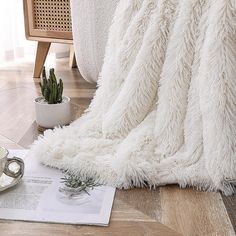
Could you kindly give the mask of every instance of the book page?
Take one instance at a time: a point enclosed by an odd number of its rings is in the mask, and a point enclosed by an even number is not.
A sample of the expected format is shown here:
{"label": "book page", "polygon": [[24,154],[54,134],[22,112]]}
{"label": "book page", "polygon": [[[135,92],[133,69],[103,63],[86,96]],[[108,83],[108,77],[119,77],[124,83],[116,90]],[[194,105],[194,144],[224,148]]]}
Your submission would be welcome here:
{"label": "book page", "polygon": [[18,185],[10,189],[0,193],[0,218],[18,220],[61,223],[80,224],[108,225],[112,206],[115,192],[115,188],[104,186],[98,186],[86,193],[86,192],[72,197],[64,192],[64,186],[61,179],[64,175],[61,171],[43,166],[38,161],[31,157],[24,158],[26,151],[11,150],[11,155],[15,155],[24,159],[25,163],[25,175]]}

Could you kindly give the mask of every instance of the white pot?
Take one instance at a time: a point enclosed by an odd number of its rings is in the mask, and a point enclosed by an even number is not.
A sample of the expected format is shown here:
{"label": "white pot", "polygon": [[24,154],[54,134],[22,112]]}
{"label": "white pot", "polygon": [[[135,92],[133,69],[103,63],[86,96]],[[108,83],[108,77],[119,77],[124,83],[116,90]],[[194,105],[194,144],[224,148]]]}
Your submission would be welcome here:
{"label": "white pot", "polygon": [[66,125],[70,123],[72,118],[71,114],[70,99],[69,97],[63,97],[63,99],[62,103],[54,104],[50,104],[46,103],[43,97],[39,97],[35,99],[35,101],[36,121],[39,126],[46,128],[53,128],[60,125],[61,126]]}

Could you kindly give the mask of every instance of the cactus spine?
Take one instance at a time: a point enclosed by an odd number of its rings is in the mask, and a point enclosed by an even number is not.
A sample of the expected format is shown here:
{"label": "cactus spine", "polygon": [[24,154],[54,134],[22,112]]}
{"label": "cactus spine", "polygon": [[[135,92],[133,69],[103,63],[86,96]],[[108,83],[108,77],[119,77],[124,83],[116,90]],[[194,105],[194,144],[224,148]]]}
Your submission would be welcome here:
{"label": "cactus spine", "polygon": [[62,101],[63,87],[63,83],[61,79],[60,79],[58,83],[53,68],[49,70],[49,78],[47,79],[45,68],[44,66],[42,73],[42,78],[40,83],[39,83],[41,90],[42,94],[44,98],[48,103],[49,104],[54,104],[61,103]]}

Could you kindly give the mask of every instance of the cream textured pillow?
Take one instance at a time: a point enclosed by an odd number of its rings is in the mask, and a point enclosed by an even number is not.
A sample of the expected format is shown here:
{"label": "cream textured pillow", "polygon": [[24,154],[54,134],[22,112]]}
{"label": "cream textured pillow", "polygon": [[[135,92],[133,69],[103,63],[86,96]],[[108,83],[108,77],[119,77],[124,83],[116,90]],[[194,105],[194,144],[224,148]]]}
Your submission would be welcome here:
{"label": "cream textured pillow", "polygon": [[78,66],[82,76],[89,82],[96,82],[103,63],[104,56],[106,43],[108,36],[108,30],[110,26],[112,19],[118,0],[111,0],[107,1],[97,0],[71,0],[72,17],[73,31],[73,35],[76,58]]}

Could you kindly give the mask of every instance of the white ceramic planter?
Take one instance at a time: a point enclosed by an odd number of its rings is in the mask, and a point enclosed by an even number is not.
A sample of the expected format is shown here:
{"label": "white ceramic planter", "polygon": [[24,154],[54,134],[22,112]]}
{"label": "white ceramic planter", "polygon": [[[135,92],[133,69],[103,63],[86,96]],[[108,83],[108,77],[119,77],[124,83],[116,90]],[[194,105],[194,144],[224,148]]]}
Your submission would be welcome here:
{"label": "white ceramic planter", "polygon": [[66,125],[70,123],[72,118],[71,113],[70,98],[68,97],[63,97],[63,101],[62,103],[54,104],[49,104],[40,102],[44,98],[40,97],[39,97],[35,99],[35,101],[36,121],[39,126],[46,128],[53,128],[60,125],[61,126]]}

